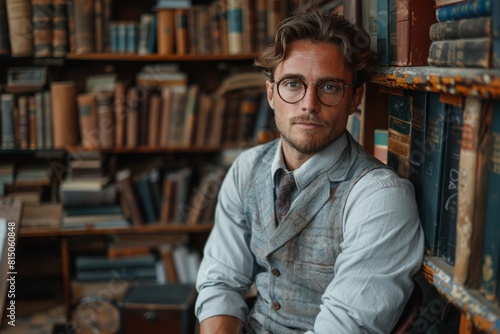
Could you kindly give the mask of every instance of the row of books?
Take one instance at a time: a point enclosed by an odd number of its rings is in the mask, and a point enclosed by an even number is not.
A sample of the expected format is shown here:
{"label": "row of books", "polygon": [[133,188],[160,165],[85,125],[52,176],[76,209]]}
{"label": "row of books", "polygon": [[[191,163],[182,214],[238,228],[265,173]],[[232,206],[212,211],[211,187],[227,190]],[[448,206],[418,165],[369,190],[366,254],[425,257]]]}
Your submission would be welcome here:
{"label": "row of books", "polygon": [[498,67],[498,63],[495,59],[500,56],[500,42],[497,37],[500,30],[500,7],[495,0],[455,0],[451,1],[427,0],[420,1],[410,0],[363,0],[359,8],[352,9],[360,12],[361,22],[357,22],[368,32],[370,37],[371,47],[381,55],[381,61],[382,65],[403,66],[422,66],[426,65],[448,67],[474,67],[487,68]]}
{"label": "row of books", "polygon": [[458,283],[471,288],[479,289],[487,299],[497,301],[500,291],[497,282],[500,269],[500,252],[498,248],[500,233],[498,226],[500,204],[499,200],[500,102],[492,100],[481,100],[475,97],[464,97],[418,91],[397,90],[385,88],[389,94],[388,164],[413,183],[419,208],[420,219],[424,230],[426,250],[427,254],[440,256],[448,263],[454,266],[454,280]]}
{"label": "row of books", "polygon": [[[244,72],[227,77],[216,92],[210,94],[203,91],[199,84],[188,84],[186,73],[178,72],[176,66],[165,65],[150,66],[137,74],[135,86],[122,81],[116,81],[116,74],[94,80],[88,77],[86,91],[78,94],[75,81],[51,82],[50,88],[32,93],[3,93],[0,98],[1,148],[5,150],[12,149],[65,149],[79,145],[85,149],[100,149],[150,147],[212,147],[248,145],[267,141],[276,137],[276,132],[273,126],[273,114],[264,91],[266,76],[256,72]],[[99,79],[101,83],[88,84]]]}
{"label": "row of books", "polygon": [[[185,8],[167,8],[163,6],[152,8],[150,13],[144,13],[134,22],[112,21],[112,0],[5,0],[0,2],[0,54],[9,54],[13,56],[65,57],[68,51],[79,54],[98,52],[131,52],[143,54],[155,53],[162,54],[232,54],[251,53],[263,47],[272,36],[278,23],[297,5],[297,1],[268,0],[234,0],[214,1],[207,5],[196,5]],[[28,21],[33,30],[28,32],[26,28]]]}

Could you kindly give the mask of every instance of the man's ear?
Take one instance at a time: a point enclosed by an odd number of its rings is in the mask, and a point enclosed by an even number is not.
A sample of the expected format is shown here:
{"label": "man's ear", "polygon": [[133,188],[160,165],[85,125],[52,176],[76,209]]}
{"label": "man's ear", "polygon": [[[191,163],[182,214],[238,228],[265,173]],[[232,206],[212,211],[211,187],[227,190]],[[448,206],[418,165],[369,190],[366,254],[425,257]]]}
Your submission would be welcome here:
{"label": "man's ear", "polygon": [[353,94],[354,94],[352,99],[349,111],[349,115],[351,115],[356,111],[362,100],[364,95],[364,85],[358,87],[356,87]]}
{"label": "man's ear", "polygon": [[274,83],[268,80],[266,80],[266,90],[268,102],[271,108],[274,110],[274,96],[273,91],[274,87]]}

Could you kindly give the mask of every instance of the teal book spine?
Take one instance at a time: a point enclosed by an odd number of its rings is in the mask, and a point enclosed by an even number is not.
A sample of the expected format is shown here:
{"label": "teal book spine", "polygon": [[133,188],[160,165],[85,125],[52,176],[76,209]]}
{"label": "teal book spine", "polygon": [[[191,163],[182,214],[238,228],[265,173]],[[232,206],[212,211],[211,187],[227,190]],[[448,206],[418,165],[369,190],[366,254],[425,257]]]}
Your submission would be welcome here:
{"label": "teal book spine", "polygon": [[468,38],[491,37],[492,29],[492,17],[478,17],[480,18],[464,19],[455,21],[439,22],[433,24],[430,28],[429,35],[432,41]]}
{"label": "teal book spine", "polygon": [[413,98],[412,123],[409,161],[410,165],[409,178],[413,185],[415,190],[415,195],[418,206],[421,207],[422,197],[422,188],[424,176],[425,150],[426,120],[427,118],[429,98],[429,93],[422,91],[413,91]]}
{"label": "teal book spine", "polygon": [[432,66],[449,67],[466,67],[491,68],[492,37],[482,37],[480,38],[476,38],[449,40],[437,41],[432,42],[429,49],[428,60],[428,64]]}
{"label": "teal book spine", "polygon": [[492,132],[492,149],[489,161],[488,182],[486,197],[486,205],[482,259],[480,286],[481,293],[489,300],[496,302],[500,294],[498,282],[500,267],[500,227],[499,223],[500,213],[500,101],[495,101],[494,106],[491,130]]}
{"label": "teal book spine", "polygon": [[387,0],[377,0],[377,51],[380,55],[381,59],[381,65],[389,65],[389,47],[390,43],[389,38],[389,1]]}
{"label": "teal book spine", "polygon": [[156,260],[155,256],[151,254],[152,255],[147,255],[121,258],[111,259],[106,256],[92,255],[80,255],[75,258],[75,268],[79,271],[104,270],[118,269],[125,268],[135,268],[154,267]]}
{"label": "teal book spine", "polygon": [[159,212],[156,212],[153,204],[153,200],[151,194],[149,186],[149,182],[146,173],[145,175],[134,181],[134,186],[139,199],[140,205],[143,209],[144,215],[145,213],[146,222],[151,223],[157,221],[159,218]]}
{"label": "teal book spine", "polygon": [[389,113],[388,136],[388,150],[387,165],[395,170],[401,177],[408,178],[409,176],[409,160],[410,152],[411,132],[412,110],[412,96],[406,91],[401,95],[389,94]]}
{"label": "teal book spine", "polygon": [[436,9],[436,17],[439,22],[441,22],[469,18],[487,16],[491,15],[492,3],[499,0],[472,0],[447,6]]}
{"label": "teal book spine", "polygon": [[441,201],[441,207],[438,242],[438,253],[444,260],[447,264],[454,265],[456,249],[456,235],[458,192],[459,164],[462,134],[463,114],[463,107],[459,106],[450,106],[447,111],[447,121],[448,125],[447,138],[445,144],[445,157],[443,169],[443,181]]}
{"label": "teal book spine", "polygon": [[389,0],[389,14],[388,12],[389,18],[388,26],[389,34],[389,64],[393,65],[397,65],[398,61],[398,40],[397,35],[398,37],[397,24],[397,0]]}
{"label": "teal book spine", "polygon": [[444,156],[444,145],[446,137],[447,123],[445,120],[447,104],[440,102],[438,93],[431,93],[426,128],[425,153],[424,176],[422,190],[422,204],[420,208],[420,217],[425,237],[425,247],[429,255],[437,255],[438,233],[440,215],[442,184],[442,176]]}

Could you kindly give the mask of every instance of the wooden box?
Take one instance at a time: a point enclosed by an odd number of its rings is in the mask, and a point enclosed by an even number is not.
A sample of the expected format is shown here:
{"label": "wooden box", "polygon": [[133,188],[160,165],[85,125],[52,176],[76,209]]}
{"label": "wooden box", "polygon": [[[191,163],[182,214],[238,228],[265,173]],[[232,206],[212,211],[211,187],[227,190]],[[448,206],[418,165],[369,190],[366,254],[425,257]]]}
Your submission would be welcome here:
{"label": "wooden box", "polygon": [[183,334],[193,334],[196,320],[194,316],[194,305],[196,297],[196,291],[194,285],[188,284],[165,284],[163,285],[138,285],[131,287],[123,301],[122,308],[122,334],[129,334],[146,333],[151,334],[160,333]]}

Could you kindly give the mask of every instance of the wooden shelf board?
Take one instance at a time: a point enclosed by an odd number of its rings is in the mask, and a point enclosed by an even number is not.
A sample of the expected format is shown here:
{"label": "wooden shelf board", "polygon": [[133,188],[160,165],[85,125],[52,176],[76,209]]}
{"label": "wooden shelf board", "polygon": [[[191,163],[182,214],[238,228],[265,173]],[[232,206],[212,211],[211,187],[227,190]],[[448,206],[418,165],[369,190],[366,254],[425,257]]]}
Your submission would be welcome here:
{"label": "wooden shelf board", "polygon": [[174,61],[178,62],[189,61],[221,61],[244,60],[254,59],[258,54],[247,54],[225,55],[190,55],[192,54],[184,55],[178,55],[174,54],[170,55],[160,55],[156,54],[144,55],[132,54],[110,53],[95,53],[79,54],[69,53],[66,58],[69,60],[91,60],[100,61],[104,60],[115,61]]}
{"label": "wooden shelf board", "polygon": [[425,90],[435,92],[454,94],[460,94],[466,96],[476,96],[480,98],[500,98],[500,69],[494,69],[454,68],[449,68],[426,66],[418,67],[379,67],[371,81],[377,84],[390,87],[396,87],[415,90]]}
{"label": "wooden shelf board", "polygon": [[499,333],[500,329],[500,308],[496,305],[482,296],[478,290],[468,289],[453,281],[453,267],[448,264],[442,259],[438,257],[430,257],[426,256],[423,265],[423,276],[444,296],[459,309],[460,309],[470,316],[473,322],[478,329],[492,333]]}
{"label": "wooden shelf board", "polygon": [[19,235],[21,237],[42,237],[65,236],[90,235],[119,234],[140,233],[140,234],[165,232],[172,233],[202,233],[209,232],[212,228],[212,224],[189,225],[177,223],[170,224],[154,224],[139,226],[132,226],[128,228],[117,228],[101,229],[97,228],[75,229],[40,228],[23,228],[21,227]]}

